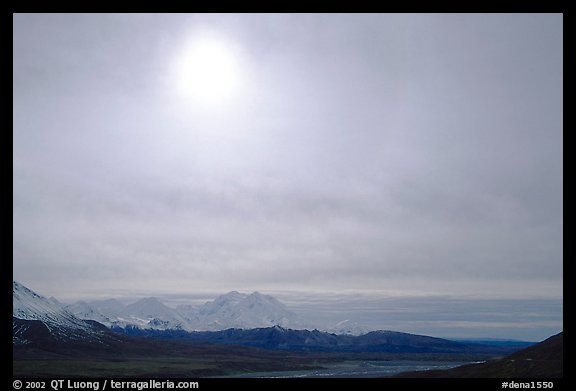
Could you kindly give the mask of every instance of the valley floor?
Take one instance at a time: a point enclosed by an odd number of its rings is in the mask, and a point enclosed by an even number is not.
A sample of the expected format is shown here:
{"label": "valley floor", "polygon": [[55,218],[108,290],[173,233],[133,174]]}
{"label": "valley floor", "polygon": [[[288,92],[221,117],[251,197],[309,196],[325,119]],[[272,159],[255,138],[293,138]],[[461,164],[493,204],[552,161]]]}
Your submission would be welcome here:
{"label": "valley floor", "polygon": [[175,378],[202,377],[232,377],[236,378],[253,377],[372,377],[390,376],[400,372],[408,371],[450,368],[479,360],[483,357],[465,357],[446,355],[435,357],[428,355],[387,355],[379,357],[364,357],[357,355],[350,358],[342,355],[326,354],[317,354],[279,355],[275,353],[267,357],[236,355],[232,353],[228,355],[206,355],[195,357],[156,356],[152,357],[46,358],[14,358],[13,363],[13,376],[18,377],[140,377],[148,378],[169,377]]}

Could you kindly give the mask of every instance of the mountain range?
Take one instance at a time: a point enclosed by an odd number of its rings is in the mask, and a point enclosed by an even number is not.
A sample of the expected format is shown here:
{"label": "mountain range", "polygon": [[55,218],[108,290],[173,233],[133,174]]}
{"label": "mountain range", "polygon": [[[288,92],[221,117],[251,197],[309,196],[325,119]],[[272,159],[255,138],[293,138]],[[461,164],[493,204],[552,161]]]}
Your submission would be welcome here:
{"label": "mountain range", "polygon": [[[93,348],[120,347],[124,344],[134,342],[134,338],[157,339],[185,341],[189,343],[234,345],[271,350],[331,352],[466,352],[470,350],[467,345],[438,338],[388,331],[376,331],[359,336],[339,335],[317,330],[289,329],[278,324],[295,324],[301,321],[281,303],[272,297],[255,292],[249,295],[236,292],[231,292],[194,310],[187,308],[188,312],[167,307],[155,298],[145,298],[126,306],[115,300],[109,300],[90,303],[81,302],[66,307],[54,298],[47,299],[15,281],[13,285],[13,345],[53,350],[59,346],[89,345]],[[192,324],[209,327],[228,327],[220,331],[188,331]],[[226,326],[231,324],[242,325],[241,329]],[[262,324],[268,327],[252,327]],[[88,319],[80,319],[77,314]]]}
{"label": "mountain range", "polygon": [[[288,329],[278,326],[272,327],[248,329],[230,329],[218,331],[189,332],[181,330],[167,330],[141,329],[134,327],[127,327],[116,331],[133,336],[142,336],[168,340],[177,339],[205,343],[247,346],[270,350],[280,350],[296,352],[344,352],[429,353],[483,353],[482,348],[439,338],[384,330],[370,332],[361,336],[339,335],[317,330],[298,330]],[[490,353],[494,353],[494,347],[489,347]]]}
{"label": "mountain range", "polygon": [[[131,304],[125,305],[114,299],[90,302],[78,302],[66,307],[54,298],[47,299],[18,283],[13,281],[13,312],[14,344],[26,344],[32,341],[30,330],[41,331],[39,335],[46,335],[55,341],[94,341],[101,344],[111,340],[117,340],[122,336],[151,337],[158,339],[182,340],[199,343],[229,344],[276,350],[330,352],[421,352],[499,353],[518,350],[518,346],[502,347],[479,344],[470,344],[432,337],[385,330],[372,331],[358,335],[332,333],[305,326],[304,321],[273,297],[259,293],[245,294],[234,291],[219,297],[197,308],[186,306],[171,308],[152,297],[141,299]],[[347,322],[343,322],[345,327],[352,326]]]}
{"label": "mountain range", "polygon": [[[75,376],[103,363],[116,363],[108,370],[113,374],[130,369],[135,376],[150,373],[151,367],[157,375],[173,374],[202,376],[228,373],[232,371],[268,371],[301,369],[336,360],[367,358],[389,359],[398,355],[429,354],[444,357],[487,357],[501,356],[520,350],[520,346],[492,345],[459,342],[427,336],[382,330],[369,332],[359,336],[335,334],[317,330],[294,330],[277,325],[257,328],[232,328],[216,331],[188,331],[182,325],[189,325],[202,319],[220,327],[226,322],[237,321],[246,327],[257,322],[269,323],[294,321],[287,309],[275,299],[256,292],[250,295],[232,292],[204,305],[197,309],[187,307],[171,309],[153,298],[142,299],[128,306],[114,300],[86,303],[76,303],[73,308],[84,316],[109,321],[110,328],[93,319],[82,320],[54,298],[46,298],[13,281],[13,361],[18,364],[15,374],[54,374]],[[451,372],[429,372],[426,376],[455,377],[497,375],[524,377],[534,374],[541,376],[562,376],[562,334],[546,341],[485,365],[462,367]],[[81,372],[74,370],[69,364],[72,357],[82,357]],[[41,362],[49,366],[40,372],[37,365]],[[179,328],[168,328],[173,325],[181,325]]]}
{"label": "mountain range", "polygon": [[[245,294],[233,291],[219,297],[196,308],[189,305],[181,305],[172,309],[153,297],[143,298],[133,303],[126,305],[115,299],[111,299],[88,302],[80,301],[70,305],[64,305],[54,298],[45,298],[13,280],[13,314],[14,344],[25,344],[30,342],[27,338],[30,330],[41,330],[55,340],[102,340],[109,330],[128,330],[128,334],[137,334],[136,330],[148,330],[172,332],[211,331],[222,331],[230,329],[245,330],[279,327],[284,330],[289,329],[316,329],[291,311],[274,297],[256,292]],[[350,334],[348,329],[356,327],[355,331],[361,330],[353,323],[347,321],[339,323],[344,334]]]}
{"label": "mountain range", "polygon": [[[232,291],[202,305],[198,307],[184,304],[172,309],[153,297],[144,298],[126,306],[119,301],[114,299],[88,302],[80,301],[65,308],[80,319],[97,321],[107,326],[116,328],[135,327],[143,329],[199,331],[218,331],[232,328],[247,329],[277,326],[295,329],[314,329],[315,327],[288,309],[286,305],[271,296],[255,292],[248,294]],[[330,330],[350,334],[363,331],[360,327],[347,321],[340,322],[339,326]]]}

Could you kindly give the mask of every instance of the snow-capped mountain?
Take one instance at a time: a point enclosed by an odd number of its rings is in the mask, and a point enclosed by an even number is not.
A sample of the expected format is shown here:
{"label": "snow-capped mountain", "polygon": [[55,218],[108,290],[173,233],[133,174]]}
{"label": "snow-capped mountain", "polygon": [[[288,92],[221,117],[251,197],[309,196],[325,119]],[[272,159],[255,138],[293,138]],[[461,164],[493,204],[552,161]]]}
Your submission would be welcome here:
{"label": "snow-capped mountain", "polygon": [[199,324],[195,325],[197,330],[222,330],[230,328],[251,329],[249,328],[269,327],[277,325],[285,327],[296,328],[305,328],[308,326],[296,314],[288,310],[286,306],[273,297],[256,292],[248,295],[233,291],[201,306],[198,311]]}
{"label": "snow-capped mountain", "polygon": [[150,297],[139,300],[125,307],[122,317],[117,318],[121,323],[134,324],[144,328],[167,329],[188,329],[188,321],[178,313],[175,309],[168,307],[159,301],[158,298]]}
{"label": "snow-capped mountain", "polygon": [[104,310],[99,302],[78,302],[67,307],[74,315],[83,319],[95,320],[109,327],[121,327],[132,326],[144,329],[157,329],[161,330],[178,329],[189,331],[199,331],[222,330],[230,328],[246,329],[279,325],[284,327],[297,328],[305,328],[310,327],[282,303],[273,297],[255,292],[251,294],[245,294],[234,291],[221,296],[197,308],[187,305],[181,305],[176,308],[172,308],[165,305],[156,298],[145,298],[127,306],[117,305],[113,312],[108,305]]}
{"label": "snow-capped mountain", "polygon": [[84,301],[80,301],[72,305],[66,307],[66,309],[72,313],[77,317],[81,319],[88,320],[94,320],[99,322],[108,326],[112,324],[112,319],[116,317],[116,315],[107,315],[98,307],[96,302],[89,304]]}
{"label": "snow-capped mountain", "polygon": [[119,301],[115,299],[106,299],[108,300],[91,301],[91,306],[105,316],[110,318],[114,317],[123,312],[126,306]]}
{"label": "snow-capped mountain", "polygon": [[39,295],[17,282],[13,280],[13,317],[24,320],[38,320],[48,325],[60,326],[75,329],[85,329],[88,327],[86,323],[78,318],[55,302]]}
{"label": "snow-capped mountain", "polygon": [[228,293],[218,297],[214,300],[206,303],[198,309],[198,315],[209,316],[219,313],[225,315],[232,311],[232,309],[240,303],[247,295],[240,293],[236,291],[232,291]]}
{"label": "snow-capped mountain", "polygon": [[346,335],[359,336],[367,333],[369,331],[356,322],[349,320],[344,320],[339,322],[326,330],[330,332],[339,335]]}
{"label": "snow-capped mountain", "polygon": [[136,318],[141,318],[145,319],[150,318],[164,318],[168,317],[173,316],[175,310],[168,307],[161,303],[157,298],[153,297],[149,297],[141,299],[136,302],[129,305],[124,308],[124,313]]}
{"label": "snow-capped mountain", "polygon": [[183,305],[178,305],[176,308],[176,312],[181,316],[188,322],[196,322],[198,318],[198,312],[197,308],[189,304],[181,304]]}
{"label": "snow-capped mountain", "polygon": [[110,327],[115,320],[125,312],[125,308],[126,306],[116,299],[109,299],[105,300],[92,301],[88,303],[84,301],[79,301],[76,303],[65,307],[76,316],[82,319],[89,320],[94,320]]}
{"label": "snow-capped mountain", "polygon": [[125,327],[129,325],[141,328],[166,329],[183,329],[188,330],[188,320],[181,315],[176,310],[166,306],[157,299],[153,297],[141,299],[134,303],[125,305],[115,299],[90,302],[80,301],[67,307],[68,310],[81,319],[97,321],[109,327]]}
{"label": "snow-capped mountain", "polygon": [[39,295],[28,288],[13,280],[13,342],[16,344],[26,344],[31,342],[30,336],[32,331],[36,335],[41,334],[46,338],[51,338],[60,341],[77,340],[84,341],[91,340],[100,341],[105,333],[101,329],[96,326],[78,318],[62,306],[57,300],[49,299]]}

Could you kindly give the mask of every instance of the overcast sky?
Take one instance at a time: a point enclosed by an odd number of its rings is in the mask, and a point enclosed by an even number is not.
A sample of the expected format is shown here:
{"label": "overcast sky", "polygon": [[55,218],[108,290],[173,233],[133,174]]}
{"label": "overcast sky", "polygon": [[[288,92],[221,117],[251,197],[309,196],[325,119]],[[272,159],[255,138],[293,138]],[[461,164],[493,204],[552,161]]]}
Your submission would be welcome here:
{"label": "overcast sky", "polygon": [[[374,297],[421,298],[446,297],[486,302],[535,299],[529,311],[556,323],[530,331],[539,336],[562,327],[563,157],[563,22],[561,14],[389,15],[49,15],[15,14],[13,20],[13,248],[14,278],[40,293],[65,299],[92,296],[224,293],[228,291],[305,292],[325,298],[336,293]],[[209,71],[196,71],[188,61],[199,41],[223,53],[225,64],[210,64]]]}

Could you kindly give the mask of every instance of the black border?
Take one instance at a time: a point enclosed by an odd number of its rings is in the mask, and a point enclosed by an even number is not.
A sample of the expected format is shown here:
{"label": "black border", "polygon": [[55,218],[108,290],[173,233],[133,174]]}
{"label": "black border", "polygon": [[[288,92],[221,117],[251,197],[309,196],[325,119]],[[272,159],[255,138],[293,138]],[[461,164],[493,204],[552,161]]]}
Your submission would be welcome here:
{"label": "black border", "polygon": [[106,13],[113,12],[126,13],[130,12],[149,13],[177,13],[188,12],[221,13],[300,12],[317,13],[359,13],[366,12],[370,13],[385,12],[391,13],[402,12],[412,13],[416,12],[435,13],[491,13],[495,12],[506,13],[562,13],[567,10],[568,0],[486,0],[482,1],[446,0],[418,0],[385,2],[381,1],[345,2],[262,2],[232,2],[225,4],[218,2],[189,2],[183,1],[161,2],[135,2],[119,1],[114,3],[66,1],[53,2],[21,2],[17,4],[12,4],[10,8],[12,12],[57,13]]}
{"label": "black border", "polygon": [[[383,12],[486,13],[561,13],[568,16],[568,1],[548,0],[533,1],[511,0],[487,0],[478,2],[460,1],[439,1],[414,0],[403,2],[373,2],[356,3],[351,7],[349,3],[335,3],[315,4],[307,3],[304,7],[292,2],[275,3],[273,7],[264,3],[264,10],[256,1],[251,4],[237,2],[230,6],[225,6],[218,2],[175,2],[171,4],[151,2],[140,2],[133,5],[126,2],[117,2],[112,4],[64,1],[34,3],[24,2],[9,5],[10,13],[6,12],[3,25],[6,30],[5,38],[13,35],[13,13],[67,13],[80,12],[84,13],[105,12],[221,12],[224,8],[228,12],[293,12],[297,9],[302,12],[351,12],[350,7],[355,12]],[[564,378],[558,379],[417,379],[379,378],[363,379],[359,378],[293,379],[213,379],[209,378],[189,379],[169,379],[175,381],[198,381],[201,389],[244,387],[269,390],[273,387],[337,388],[342,387],[354,389],[355,387],[370,388],[383,387],[388,390],[442,390],[446,389],[463,390],[471,387],[486,390],[501,390],[503,381],[525,382],[530,381],[552,381],[556,390],[564,389],[565,382],[572,379],[571,371],[565,371]],[[564,329],[566,330],[567,346],[571,346],[572,337],[570,332],[572,324],[565,308],[572,308],[572,303],[564,290]],[[40,379],[20,379],[22,381],[45,381],[47,389],[52,378]],[[102,379],[83,378],[77,380],[102,382]],[[5,112],[4,119],[12,124],[12,116]],[[13,158],[12,148],[3,155]],[[571,275],[564,264],[564,276]],[[16,379],[10,374],[10,388]],[[6,332],[6,342],[12,344],[8,339],[8,329]],[[136,381],[146,381],[150,379],[129,379]],[[7,329],[10,323],[6,321],[3,325]],[[8,139],[12,144],[13,138],[11,133]],[[14,270],[12,261],[9,270]],[[4,286],[10,286],[7,280]],[[6,291],[6,300],[10,297]],[[572,365],[565,365],[569,370]]]}

